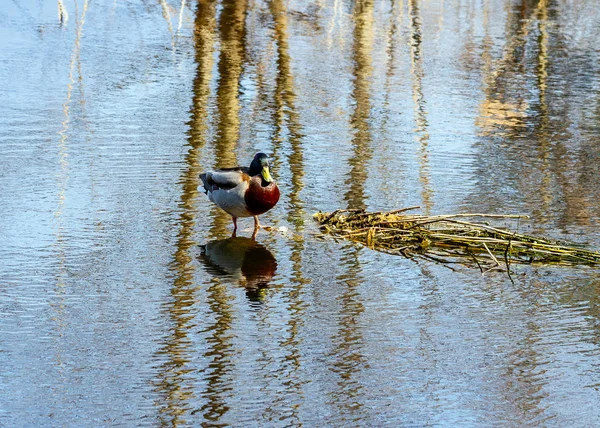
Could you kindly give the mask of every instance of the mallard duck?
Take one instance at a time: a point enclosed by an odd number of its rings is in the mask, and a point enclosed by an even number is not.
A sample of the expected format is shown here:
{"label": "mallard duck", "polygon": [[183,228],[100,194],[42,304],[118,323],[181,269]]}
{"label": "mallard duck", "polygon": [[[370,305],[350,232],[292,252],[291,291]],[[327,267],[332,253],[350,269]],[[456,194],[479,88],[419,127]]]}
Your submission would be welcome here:
{"label": "mallard duck", "polygon": [[268,211],[276,205],[280,196],[279,188],[270,174],[268,157],[263,153],[256,153],[249,167],[240,167],[220,169],[206,172],[200,175],[204,189],[210,201],[231,215],[234,227],[233,236],[237,235],[237,217],[254,217],[255,226],[253,237],[260,228],[258,216]]}

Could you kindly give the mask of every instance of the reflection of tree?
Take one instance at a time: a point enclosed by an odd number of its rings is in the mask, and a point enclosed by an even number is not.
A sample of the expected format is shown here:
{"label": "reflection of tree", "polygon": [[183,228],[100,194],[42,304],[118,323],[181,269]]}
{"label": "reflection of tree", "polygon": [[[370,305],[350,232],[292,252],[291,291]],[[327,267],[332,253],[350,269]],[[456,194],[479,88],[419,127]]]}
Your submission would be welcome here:
{"label": "reflection of tree", "polygon": [[421,22],[419,0],[408,0],[411,27],[410,46],[411,71],[413,83],[412,89],[416,126],[415,130],[419,144],[420,144],[419,151],[420,164],[419,169],[419,178],[422,188],[421,196],[424,214],[429,213],[432,207],[432,192],[429,174],[429,138],[426,105],[423,92],[422,80],[424,76],[422,61],[422,52],[421,48],[422,40]]}
{"label": "reflection of tree", "polygon": [[[594,206],[588,196],[596,190],[578,180],[587,168],[573,155],[579,143],[570,130],[573,124],[574,106],[569,98],[569,80],[575,88],[582,78],[570,70],[576,70],[565,58],[566,44],[558,14],[560,7],[552,0],[523,1],[514,4],[508,12],[506,23],[506,41],[499,57],[493,58],[490,38],[485,38],[483,62],[484,98],[481,102],[477,124],[479,128],[481,155],[478,160],[480,171],[475,204],[485,206],[481,211],[516,210],[533,213],[535,223],[562,216],[558,221],[566,225],[590,220]],[[546,374],[543,367],[547,362],[537,343],[543,334],[543,326],[531,320],[526,326],[525,333],[509,356],[504,375],[506,393],[510,401],[517,407],[514,412],[520,424],[529,422],[544,423],[542,418],[547,417],[544,406]],[[543,315],[544,307],[532,302],[526,318],[532,320]],[[523,206],[515,206],[515,198],[522,202]],[[488,35],[489,21],[483,22]]]}
{"label": "reflection of tree", "polygon": [[[570,146],[565,144],[564,140],[575,139],[570,130],[574,116],[567,98],[568,87],[560,83],[561,79],[578,82],[581,78],[570,74],[570,68],[562,58],[566,48],[556,12],[559,8],[552,4],[552,0],[523,1],[511,8],[507,17],[507,39],[501,57],[494,61],[490,54],[484,56],[484,89],[485,97],[480,106],[480,115],[477,120],[480,131],[482,146],[486,148],[481,164],[486,173],[481,175],[483,184],[496,185],[507,182],[514,184],[522,195],[527,211],[533,213],[537,222],[544,221],[554,217],[553,210],[562,213],[561,223],[587,222],[593,207],[586,195],[596,190],[588,188],[579,180],[571,179],[583,173],[581,164],[573,159],[572,154],[576,149],[578,142]],[[511,202],[512,198],[502,185],[490,191],[486,202],[493,207],[501,206]]]}
{"label": "reflection of tree", "polygon": [[229,167],[237,165],[237,159],[235,155],[235,149],[238,143],[240,126],[239,115],[239,84],[245,57],[245,49],[244,45],[245,33],[246,1],[223,0],[219,19],[220,49],[218,69],[217,109],[218,107],[219,120],[217,128],[217,139],[215,143],[217,167]]}
{"label": "reflection of tree", "polygon": [[303,187],[303,179],[304,175],[301,127],[295,105],[295,93],[288,42],[288,21],[285,6],[283,0],[275,0],[270,3],[270,9],[275,23],[274,34],[277,45],[277,70],[275,92],[275,120],[276,140],[281,142],[287,123],[287,132],[291,147],[291,153],[288,160],[292,174],[291,183],[291,191],[289,195],[291,208],[289,216],[290,221],[301,223],[303,218],[303,204],[300,198],[300,193]]}
{"label": "reflection of tree", "polygon": [[349,161],[350,167],[350,172],[346,182],[348,189],[345,196],[349,208],[356,209],[362,209],[366,207],[365,184],[367,180],[367,167],[372,155],[371,139],[369,119],[371,106],[370,97],[372,69],[373,21],[373,1],[369,0],[355,2],[354,13],[353,56],[354,66],[353,70],[354,80],[354,86],[352,94],[355,103],[355,107],[351,119],[351,125],[354,130],[353,145],[353,152]]}
{"label": "reflection of tree", "polygon": [[[569,85],[563,82],[581,83],[581,77],[570,74],[574,67],[562,58],[566,54],[556,2],[546,0],[518,2],[508,13],[506,24],[506,41],[500,56],[494,60],[491,37],[485,37],[483,69],[485,98],[481,102],[478,121],[482,153],[477,163],[481,165],[480,180],[476,203],[491,206],[482,210],[521,210],[534,213],[536,222],[555,217],[557,212],[564,216],[564,223],[569,224],[590,217],[590,203],[584,199],[594,190],[569,180],[570,176],[579,177],[583,163],[571,157],[578,143],[569,130],[574,116],[569,98]],[[525,333],[509,356],[504,375],[507,398],[516,405],[514,412],[519,424],[530,422],[543,423],[546,416],[544,386],[547,375],[544,371],[546,360],[538,342],[543,334],[543,326],[533,321],[526,324]],[[526,318],[532,320],[543,315],[543,308],[532,302]],[[526,208],[514,206],[516,192]],[[489,22],[485,20],[484,24],[487,36]],[[568,303],[580,308],[577,303]]]}
{"label": "reflection of tree", "polygon": [[189,149],[185,159],[186,168],[181,177],[182,186],[181,205],[183,211],[180,217],[178,237],[172,267],[175,273],[175,278],[171,290],[172,300],[166,309],[174,325],[172,333],[166,340],[159,354],[165,355],[167,359],[160,369],[159,379],[156,385],[157,389],[164,397],[161,411],[164,423],[175,426],[186,423],[182,416],[188,411],[188,405],[194,394],[191,385],[186,385],[185,378],[190,369],[186,367],[190,361],[189,350],[190,340],[188,336],[193,316],[191,309],[195,302],[194,265],[190,249],[198,244],[192,237],[196,220],[200,166],[199,162],[200,150],[205,146],[207,125],[207,111],[214,44],[215,16],[215,1],[203,1],[198,4],[194,29],[197,69],[193,87],[193,102],[191,114],[189,137]]}

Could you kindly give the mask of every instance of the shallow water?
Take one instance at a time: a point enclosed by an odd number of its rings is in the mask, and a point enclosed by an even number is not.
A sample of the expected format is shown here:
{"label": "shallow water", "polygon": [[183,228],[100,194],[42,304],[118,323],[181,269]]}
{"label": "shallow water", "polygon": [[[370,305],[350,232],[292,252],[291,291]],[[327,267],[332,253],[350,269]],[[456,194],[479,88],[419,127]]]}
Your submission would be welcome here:
{"label": "shallow water", "polygon": [[[532,220],[511,225],[525,231],[600,247],[600,144],[600,52],[597,47],[600,13],[592,1],[335,1],[62,1],[69,19],[58,20],[56,2],[11,0],[0,7],[0,385],[0,426],[151,426],[248,425],[367,426],[481,425],[590,426],[600,423],[600,274],[599,269],[514,266],[513,284],[505,274],[412,261],[320,237],[310,214],[344,207],[386,210],[419,205],[423,213],[528,213]],[[211,205],[198,189],[200,171],[247,163],[258,150],[268,152],[283,198],[261,221],[276,228],[250,241],[252,219],[240,220],[241,234],[232,240],[230,218]]]}

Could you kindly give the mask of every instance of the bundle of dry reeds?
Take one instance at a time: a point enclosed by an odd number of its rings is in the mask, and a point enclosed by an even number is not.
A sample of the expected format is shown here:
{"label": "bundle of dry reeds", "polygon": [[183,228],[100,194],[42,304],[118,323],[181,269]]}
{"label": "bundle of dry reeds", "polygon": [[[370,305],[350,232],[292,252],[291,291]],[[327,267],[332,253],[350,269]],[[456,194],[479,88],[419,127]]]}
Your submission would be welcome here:
{"label": "bundle of dry reeds", "polygon": [[318,213],[313,216],[320,224],[321,230],[334,236],[358,242],[372,249],[411,258],[416,256],[428,258],[441,263],[452,263],[475,264],[484,272],[495,269],[504,270],[510,274],[510,263],[575,264],[600,265],[600,252],[591,251],[574,244],[567,244],[547,239],[527,235],[500,228],[493,227],[483,222],[477,223],[468,221],[464,219],[518,219],[529,218],[524,215],[460,214],[434,216],[405,214],[418,206],[405,209],[387,212],[366,212],[362,210],[339,210],[329,213]]}

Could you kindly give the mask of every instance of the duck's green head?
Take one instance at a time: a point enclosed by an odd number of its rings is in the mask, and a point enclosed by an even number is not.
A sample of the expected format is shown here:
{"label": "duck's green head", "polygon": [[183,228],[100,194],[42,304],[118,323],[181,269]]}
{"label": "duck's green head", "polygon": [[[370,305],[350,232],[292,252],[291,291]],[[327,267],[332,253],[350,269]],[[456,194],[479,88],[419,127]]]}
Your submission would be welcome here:
{"label": "duck's green head", "polygon": [[254,176],[260,174],[265,182],[270,183],[274,181],[270,174],[269,167],[269,163],[268,156],[263,153],[257,153],[254,158],[250,166],[249,173],[250,176]]}

